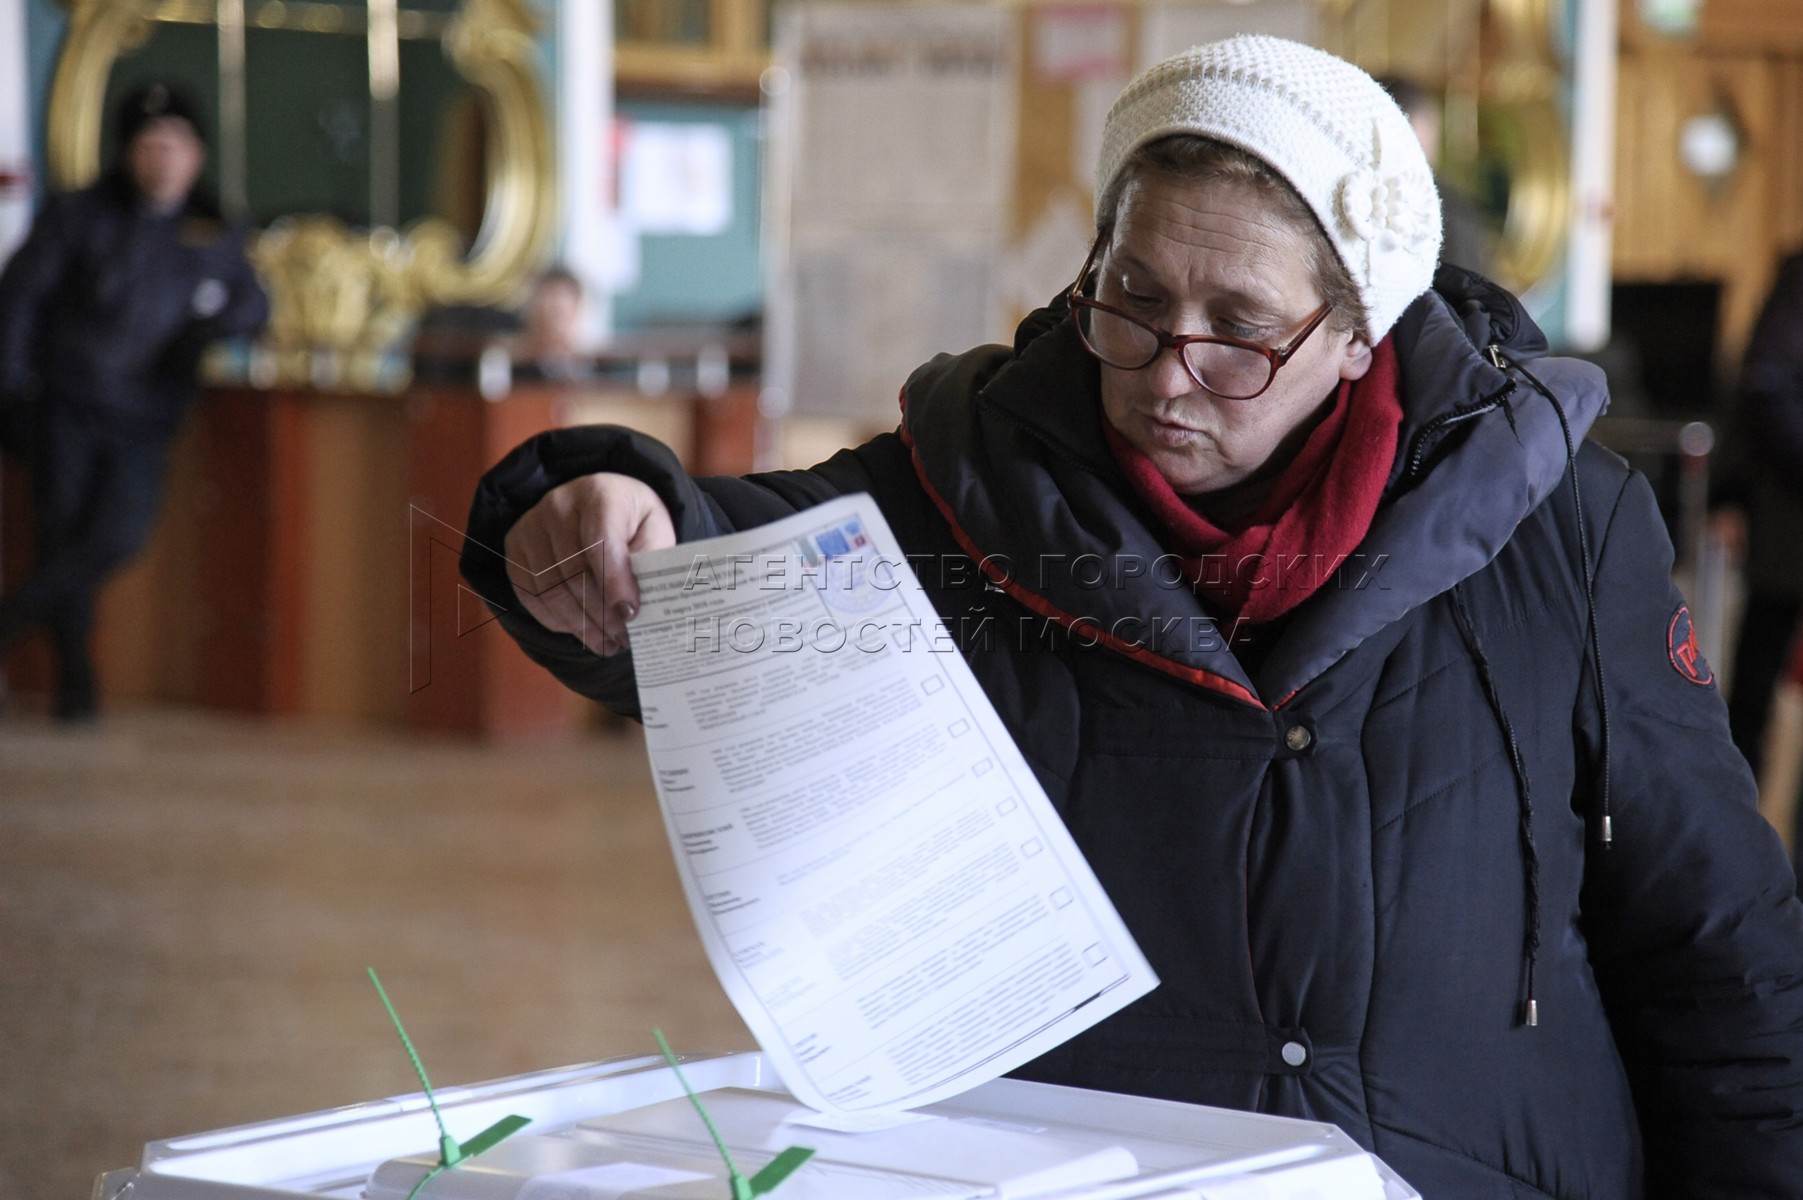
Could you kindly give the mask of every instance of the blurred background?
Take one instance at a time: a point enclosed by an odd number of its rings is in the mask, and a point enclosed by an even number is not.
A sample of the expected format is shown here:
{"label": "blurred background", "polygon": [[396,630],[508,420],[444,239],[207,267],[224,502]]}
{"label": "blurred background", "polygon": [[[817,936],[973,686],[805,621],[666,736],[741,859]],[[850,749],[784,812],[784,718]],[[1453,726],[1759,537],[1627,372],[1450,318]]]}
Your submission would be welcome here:
{"label": "blurred background", "polygon": [[[1794,822],[1803,715],[1792,635],[1803,600],[1803,557],[1769,514],[1803,509],[1803,482],[1774,476],[1742,384],[1742,361],[1784,257],[1803,247],[1803,7],[1790,0],[1088,0],[1078,3],[668,0],[0,0],[0,260],[20,244],[47,194],[90,184],[119,150],[108,113],[147,80],[175,80],[197,98],[210,146],[202,186],[253,231],[249,253],[273,305],[266,330],[210,350],[199,395],[171,448],[167,490],[148,549],[104,591],[97,626],[98,720],[55,721],[47,647],[28,637],[5,653],[0,784],[0,1196],[81,1196],[99,1171],[132,1164],[147,1140],[410,1091],[415,1085],[363,971],[380,968],[436,1082],[463,1082],[646,1050],[655,1023],[682,1049],[750,1046],[701,956],[676,884],[635,729],[599,715],[529,664],[456,579],[463,518],[479,473],[527,436],[559,425],[608,420],[656,433],[699,474],[806,465],[895,423],[899,383],[931,353],[1009,338],[1014,322],[1069,284],[1090,243],[1090,175],[1108,102],[1136,70],[1199,41],[1251,30],[1317,43],[1388,79],[1414,112],[1459,228],[1457,258],[1519,292],[1557,350],[1595,359],[1609,374],[1615,403],[1593,434],[1650,473],[1661,496],[1701,649],[1737,705],[1737,736],[1759,761],[1763,806],[1788,841]],[[12,585],[32,562],[31,490],[21,463],[0,464],[0,583]],[[1746,612],[1762,619],[1758,677],[1737,681],[1736,638]]]}

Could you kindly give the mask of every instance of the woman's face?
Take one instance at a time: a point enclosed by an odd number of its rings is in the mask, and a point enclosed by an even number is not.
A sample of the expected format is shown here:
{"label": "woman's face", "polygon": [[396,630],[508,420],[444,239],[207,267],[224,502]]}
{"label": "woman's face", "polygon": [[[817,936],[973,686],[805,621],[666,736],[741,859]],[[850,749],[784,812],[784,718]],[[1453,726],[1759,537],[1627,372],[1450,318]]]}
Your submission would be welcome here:
{"label": "woman's face", "polygon": [[[1217,334],[1277,347],[1289,343],[1324,301],[1310,271],[1310,234],[1286,223],[1248,184],[1192,182],[1149,173],[1128,182],[1098,273],[1097,296],[1175,334]],[[1361,378],[1370,365],[1370,349],[1359,335],[1335,331],[1331,316],[1296,352],[1261,395],[1251,399],[1224,399],[1199,387],[1174,352],[1164,350],[1150,366],[1134,371],[1101,366],[1102,407],[1119,434],[1148,457],[1179,494],[1202,495],[1267,480],[1287,463],[1340,381]]]}

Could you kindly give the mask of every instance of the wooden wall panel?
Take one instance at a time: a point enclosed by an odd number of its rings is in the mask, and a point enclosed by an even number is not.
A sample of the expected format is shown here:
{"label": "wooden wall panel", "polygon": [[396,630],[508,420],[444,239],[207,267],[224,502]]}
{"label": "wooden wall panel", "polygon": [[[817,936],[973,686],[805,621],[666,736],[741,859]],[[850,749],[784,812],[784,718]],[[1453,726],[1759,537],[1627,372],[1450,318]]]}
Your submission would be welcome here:
{"label": "wooden wall panel", "polygon": [[302,630],[299,711],[334,718],[398,724],[406,709],[407,427],[404,402],[394,398],[319,394],[308,399],[306,569],[302,581],[302,609],[310,616]]}
{"label": "wooden wall panel", "polygon": [[[1792,64],[1766,56],[1701,54],[1680,46],[1644,41],[1624,54],[1619,76],[1616,205],[1613,263],[1617,278],[1628,281],[1720,280],[1724,287],[1719,342],[1724,362],[1736,359],[1762,302],[1786,223],[1796,223],[1791,204],[1778,204],[1779,191],[1796,179],[1803,146],[1795,140],[1799,118]],[[1713,110],[1729,113],[1743,134],[1741,164],[1729,178],[1711,184],[1684,168],[1677,149],[1685,121]]]}
{"label": "wooden wall panel", "polygon": [[1018,93],[1018,115],[1012,229],[1016,238],[1026,233],[1042,213],[1049,199],[1061,191],[1073,189],[1087,195],[1090,181],[1073,178],[1072,143],[1076,135],[1076,95],[1072,83],[1041,79],[1034,68],[1036,26],[1045,16],[1029,6],[1018,22],[1021,71]]}
{"label": "wooden wall panel", "polygon": [[195,700],[206,705],[240,711],[290,714],[300,711],[303,641],[307,615],[299,600],[304,593],[308,470],[305,402],[300,394],[223,387],[204,394],[195,414],[202,485],[216,501],[203,507],[199,564],[187,590],[200,636]]}
{"label": "wooden wall panel", "polygon": [[387,579],[403,606],[413,605],[404,628],[410,631],[412,660],[406,674],[405,714],[413,728],[502,740],[563,736],[578,728],[586,703],[526,657],[461,581],[457,560],[463,548],[461,532],[480,475],[521,441],[558,423],[561,389],[549,384],[517,390],[501,403],[490,403],[468,389],[420,388],[410,395],[406,405],[409,430],[404,465],[411,529],[406,555],[409,576]]}
{"label": "wooden wall panel", "polygon": [[192,422],[171,446],[165,494],[155,531],[143,555],[104,589],[99,606],[94,651],[102,676],[102,699],[137,700],[161,698],[190,701],[196,696],[199,631],[193,606],[182,600],[182,581],[196,578],[201,553],[197,514],[220,501],[200,477],[200,443]]}
{"label": "wooden wall panel", "polygon": [[1657,66],[1644,59],[1623,59],[1618,76],[1618,122],[1615,152],[1615,205],[1612,258],[1615,275],[1630,278],[1660,278],[1671,271],[1670,250],[1672,239],[1666,231],[1666,207],[1651,200],[1667,187],[1650,148],[1658,141],[1656,131],[1674,126],[1675,120],[1654,82]]}
{"label": "wooden wall panel", "polygon": [[1712,56],[1700,61],[1710,91],[1724,95],[1743,131],[1742,162],[1723,194],[1724,203],[1712,204],[1704,219],[1721,214],[1710,230],[1724,285],[1718,345],[1727,361],[1738,361],[1772,278],[1776,247],[1773,205],[1773,179],[1781,159],[1798,151],[1778,140],[1777,65],[1774,60],[1739,56]]}
{"label": "wooden wall panel", "polygon": [[[10,457],[0,456],[0,586],[9,587],[23,579],[36,563],[33,542],[31,479],[24,465]],[[41,630],[33,630],[15,643],[0,658],[0,673],[7,691],[16,696],[48,697],[54,686],[54,666],[48,643]],[[102,663],[100,672],[103,686],[109,676]]]}
{"label": "wooden wall panel", "polygon": [[1697,38],[1699,45],[1707,49],[1770,54],[1803,54],[1803,4],[1796,0],[1707,0],[1701,7]]}
{"label": "wooden wall panel", "polygon": [[[1803,0],[1710,0],[1702,6],[1700,28],[1693,38],[1664,37],[1641,22],[1636,0],[1620,0],[1621,43],[1614,264],[1618,278],[1640,282],[1713,279],[1724,284],[1718,365],[1732,373],[1781,255],[1803,247]],[[1710,108],[1718,97],[1725,98],[1744,135],[1742,167],[1716,195],[1679,166],[1675,142],[1683,120]]]}
{"label": "wooden wall panel", "polygon": [[1772,193],[1773,237],[1777,247],[1786,250],[1803,249],[1803,54],[1777,64],[1774,82],[1776,111],[1769,139],[1773,158]]}
{"label": "wooden wall panel", "polygon": [[1707,184],[1682,166],[1678,150],[1682,127],[1689,118],[1724,106],[1746,130],[1749,146],[1760,147],[1768,140],[1772,124],[1772,70],[1762,59],[1694,58],[1667,52],[1640,56],[1622,63],[1619,113],[1616,266],[1625,277],[1700,277],[1721,274],[1743,254],[1748,232],[1766,227],[1770,166],[1759,153],[1744,154],[1741,169],[1720,184]]}
{"label": "wooden wall panel", "polygon": [[[1102,106],[1133,76],[1143,31],[1139,5],[1053,4],[1021,6],[1017,22],[1020,69],[1016,90],[1016,142],[1004,272],[1011,273],[1009,327],[1063,288],[1079,266],[1092,235],[1094,151],[1098,149]],[[1090,57],[1073,56],[1073,49],[1087,40]]]}

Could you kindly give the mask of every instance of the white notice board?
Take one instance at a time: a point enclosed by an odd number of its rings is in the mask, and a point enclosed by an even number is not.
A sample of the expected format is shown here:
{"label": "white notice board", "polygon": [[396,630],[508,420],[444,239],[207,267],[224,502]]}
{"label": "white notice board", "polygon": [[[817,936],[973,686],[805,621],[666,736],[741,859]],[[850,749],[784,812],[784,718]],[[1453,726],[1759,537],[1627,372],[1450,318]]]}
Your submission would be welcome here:
{"label": "white notice board", "polygon": [[778,19],[773,73],[766,209],[771,260],[766,315],[766,411],[891,423],[900,387],[914,367],[939,353],[1010,337],[1000,264],[1009,224],[1016,135],[1018,15],[1008,7],[961,4],[805,3],[789,7]]}

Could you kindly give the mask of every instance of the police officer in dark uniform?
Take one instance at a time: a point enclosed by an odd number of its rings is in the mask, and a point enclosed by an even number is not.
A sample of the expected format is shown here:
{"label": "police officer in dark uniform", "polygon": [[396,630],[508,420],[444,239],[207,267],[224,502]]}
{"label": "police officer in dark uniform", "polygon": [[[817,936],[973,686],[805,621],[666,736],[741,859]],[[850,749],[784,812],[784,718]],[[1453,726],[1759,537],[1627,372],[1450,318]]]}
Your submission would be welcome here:
{"label": "police officer in dark uniform", "polygon": [[0,599],[0,651],[35,624],[48,629],[59,661],[54,714],[70,721],[93,717],[98,698],[89,649],[95,599],[102,582],[140,551],[151,533],[163,485],[168,445],[192,397],[201,354],[210,340],[257,331],[267,318],[268,302],[244,254],[244,228],[228,225],[195,189],[207,154],[197,107],[181,90],[153,83],[126,97],[117,114],[118,156],[110,172],[88,189],[51,198],[0,277],[0,405],[12,405],[9,426],[30,428],[38,567]]}

